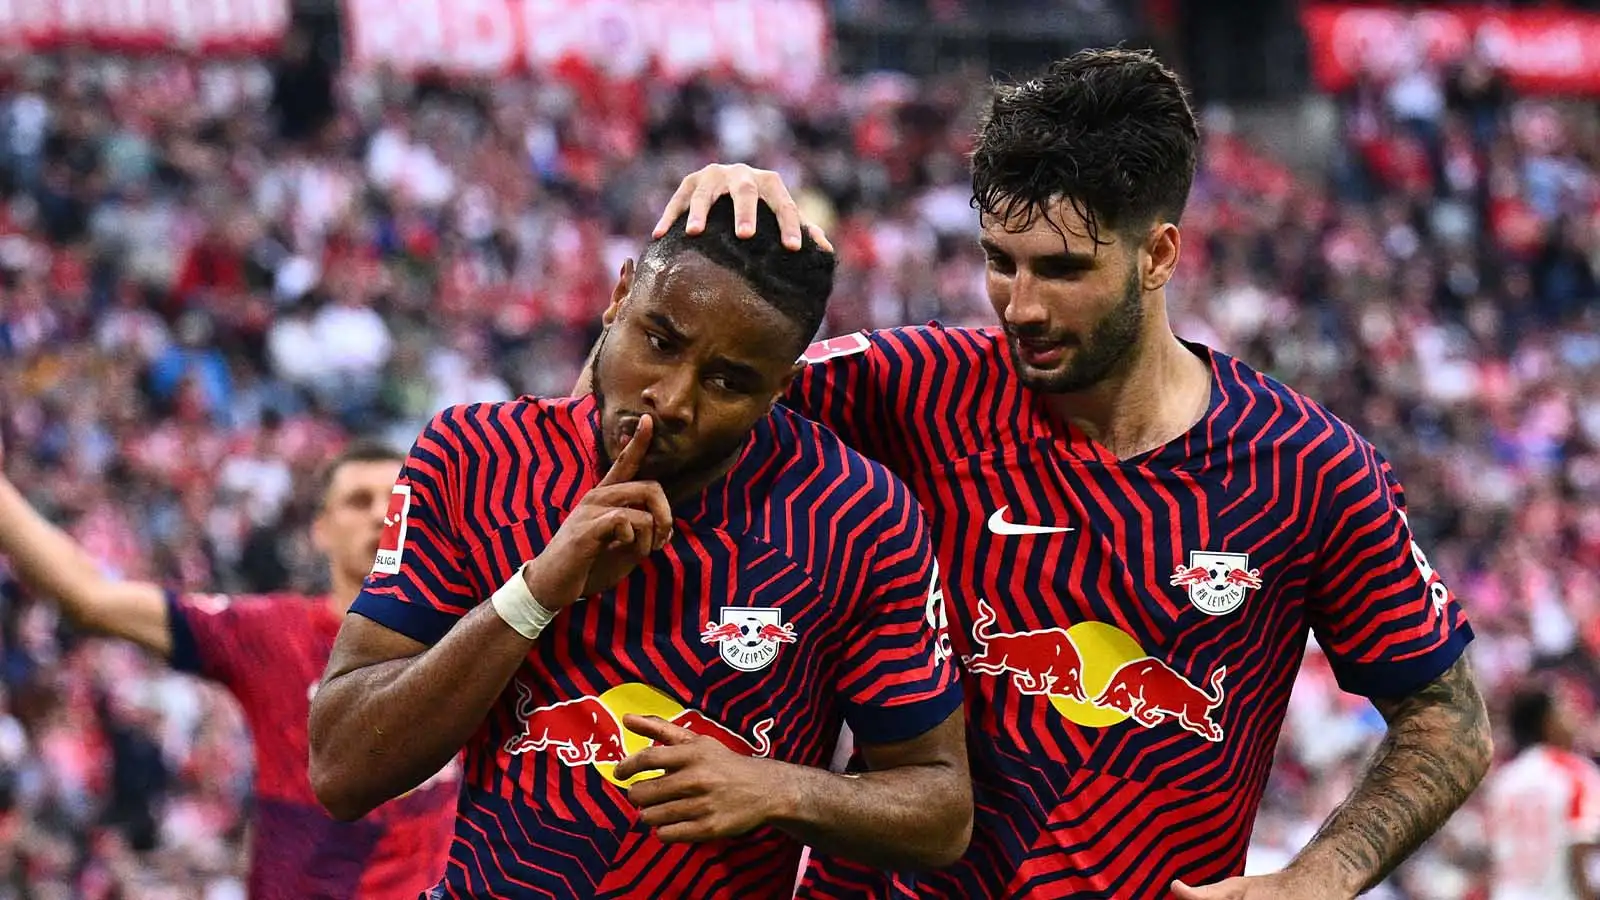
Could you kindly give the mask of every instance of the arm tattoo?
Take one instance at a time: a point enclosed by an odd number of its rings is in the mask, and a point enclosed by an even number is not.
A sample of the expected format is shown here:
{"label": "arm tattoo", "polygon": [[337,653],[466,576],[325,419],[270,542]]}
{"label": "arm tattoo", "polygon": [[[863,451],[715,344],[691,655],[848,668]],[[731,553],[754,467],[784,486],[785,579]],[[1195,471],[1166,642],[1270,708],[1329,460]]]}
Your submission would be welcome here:
{"label": "arm tattoo", "polygon": [[1364,776],[1301,854],[1331,852],[1350,881],[1363,891],[1375,886],[1431,836],[1468,797],[1486,773],[1492,757],[1491,732],[1485,707],[1464,656],[1434,681],[1406,698],[1373,700],[1389,727]]}

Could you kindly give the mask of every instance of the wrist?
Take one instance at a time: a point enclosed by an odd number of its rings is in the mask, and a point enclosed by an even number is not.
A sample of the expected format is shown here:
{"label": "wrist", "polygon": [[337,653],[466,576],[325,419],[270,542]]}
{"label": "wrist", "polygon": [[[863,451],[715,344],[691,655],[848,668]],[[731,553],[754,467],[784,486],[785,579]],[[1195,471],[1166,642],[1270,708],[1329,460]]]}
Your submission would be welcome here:
{"label": "wrist", "polygon": [[539,560],[535,558],[524,562],[517,574],[536,603],[545,610],[554,614],[576,603],[579,598],[564,598],[556,591],[546,586],[540,576]]}
{"label": "wrist", "polygon": [[1359,896],[1367,880],[1366,874],[1353,871],[1350,864],[1342,854],[1324,844],[1314,843],[1308,846],[1285,867],[1283,874],[1291,876],[1296,880],[1324,892],[1325,896],[1354,899]]}
{"label": "wrist", "polygon": [[803,780],[809,771],[803,768],[771,760],[758,760],[771,768],[772,776],[763,787],[760,814],[765,824],[780,828],[804,827],[810,824],[814,816],[807,803],[808,792],[804,789]]}
{"label": "wrist", "polygon": [[527,640],[534,641],[560,610],[544,604],[532,591],[527,574],[532,562],[525,563],[506,583],[491,596],[490,603],[497,615],[509,626]]}

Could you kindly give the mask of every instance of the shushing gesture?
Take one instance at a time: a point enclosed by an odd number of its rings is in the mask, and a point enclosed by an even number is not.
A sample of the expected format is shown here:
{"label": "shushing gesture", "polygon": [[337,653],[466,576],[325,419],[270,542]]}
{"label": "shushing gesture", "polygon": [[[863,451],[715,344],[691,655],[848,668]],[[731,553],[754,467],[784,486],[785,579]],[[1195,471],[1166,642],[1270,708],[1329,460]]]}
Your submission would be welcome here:
{"label": "shushing gesture", "polygon": [[540,604],[553,611],[570,606],[580,599],[615,586],[647,556],[664,546],[672,532],[672,515],[666,495],[657,481],[633,481],[649,448],[653,433],[653,419],[645,414],[602,480],[580,500],[545,548],[523,572],[527,587]]}

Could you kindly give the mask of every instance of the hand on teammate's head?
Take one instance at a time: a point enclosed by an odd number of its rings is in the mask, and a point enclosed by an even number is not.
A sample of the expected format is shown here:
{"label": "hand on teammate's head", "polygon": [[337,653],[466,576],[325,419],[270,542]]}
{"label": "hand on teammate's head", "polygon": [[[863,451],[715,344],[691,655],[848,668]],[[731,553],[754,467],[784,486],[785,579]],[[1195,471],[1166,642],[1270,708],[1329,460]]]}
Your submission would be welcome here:
{"label": "hand on teammate's head", "polygon": [[652,232],[658,238],[665,234],[680,216],[688,212],[687,233],[693,235],[702,233],[710,207],[723,195],[732,195],[735,201],[736,235],[747,239],[755,234],[758,204],[763,201],[778,215],[784,245],[791,250],[801,249],[803,227],[822,249],[832,253],[835,249],[820,226],[803,221],[797,204],[777,173],[740,164],[711,164],[684,178]]}

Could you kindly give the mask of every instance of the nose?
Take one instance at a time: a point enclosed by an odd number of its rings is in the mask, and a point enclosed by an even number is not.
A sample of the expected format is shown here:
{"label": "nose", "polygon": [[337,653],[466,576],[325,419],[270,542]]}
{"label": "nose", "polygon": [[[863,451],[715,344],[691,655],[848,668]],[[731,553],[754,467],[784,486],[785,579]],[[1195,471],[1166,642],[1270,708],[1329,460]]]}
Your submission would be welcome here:
{"label": "nose", "polygon": [[655,420],[657,428],[670,432],[681,431],[691,423],[694,416],[696,376],[694,372],[686,369],[675,369],[664,373],[642,391],[642,398],[647,410]]}
{"label": "nose", "polygon": [[1023,332],[1043,330],[1049,321],[1044,304],[1040,302],[1036,284],[1027,270],[1017,272],[1010,280],[1009,293],[1003,314],[1005,321],[1014,331]]}

